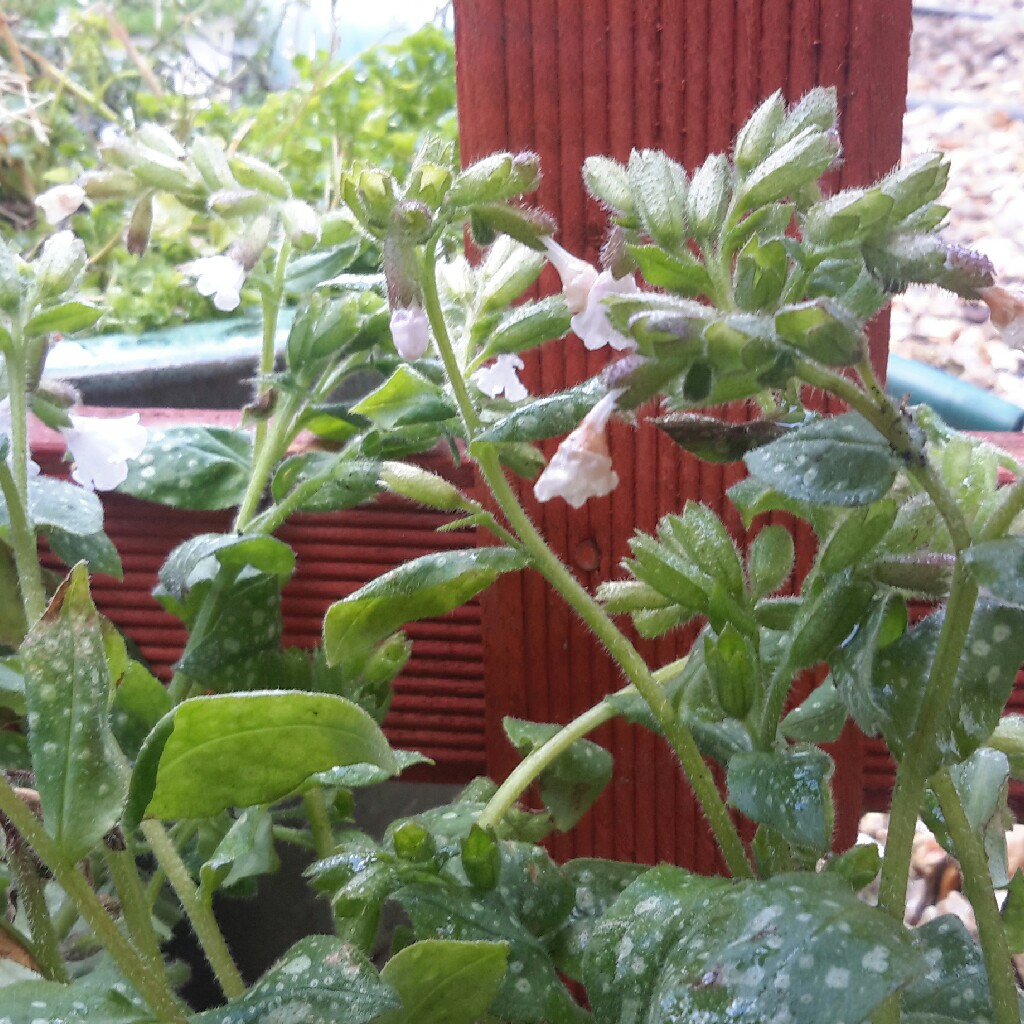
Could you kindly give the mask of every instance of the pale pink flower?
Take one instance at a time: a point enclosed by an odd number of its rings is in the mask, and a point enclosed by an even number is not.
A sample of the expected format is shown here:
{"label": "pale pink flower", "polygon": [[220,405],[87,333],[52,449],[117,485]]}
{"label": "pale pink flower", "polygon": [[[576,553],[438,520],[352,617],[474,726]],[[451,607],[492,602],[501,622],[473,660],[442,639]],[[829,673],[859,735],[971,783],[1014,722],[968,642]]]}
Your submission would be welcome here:
{"label": "pale pink flower", "polygon": [[642,294],[633,276],[629,275],[616,279],[609,270],[604,270],[596,279],[588,294],[585,308],[571,318],[571,329],[581,339],[588,350],[596,350],[608,345],[617,350],[632,350],[637,347],[636,342],[631,338],[618,332],[612,325],[608,317],[608,308],[604,300],[610,296]]}
{"label": "pale pink flower", "polygon": [[56,186],[37,196],[34,203],[40,207],[47,221],[52,225],[58,224],[73,214],[80,208],[86,197],[84,189],[77,185],[69,184]]}
{"label": "pale pink flower", "polygon": [[244,284],[246,271],[242,263],[231,256],[223,254],[200,258],[185,264],[179,268],[182,272],[196,278],[196,289],[202,296],[212,296],[214,307],[223,312],[235,310],[240,303],[240,293]]}
{"label": "pale pink flower", "polygon": [[147,438],[146,428],[140,425],[138,412],[125,417],[109,418],[96,418],[80,416],[72,413],[70,417],[72,427],[60,429],[74,463],[71,474],[73,479],[82,486],[91,490],[111,490],[125,481],[128,472],[127,461],[137,458],[143,451]]}
{"label": "pale pink flower", "polygon": [[528,391],[519,379],[517,371],[524,368],[524,361],[517,354],[502,354],[497,356],[493,363],[479,369],[472,375],[472,379],[479,389],[494,399],[503,393],[509,401],[519,401],[528,396]]}
{"label": "pale pink flower", "polygon": [[608,393],[590,411],[575,430],[561,443],[547,466],[535,484],[534,493],[538,501],[545,502],[560,496],[574,508],[580,508],[590,497],[604,497],[618,485],[619,479],[612,466],[607,437],[607,425],[619,396],[624,392],[620,389]]}
{"label": "pale pink flower", "polygon": [[396,349],[405,360],[415,360],[421,358],[426,352],[429,345],[430,331],[427,315],[423,308],[417,305],[406,307],[399,307],[392,311],[390,322],[391,333]]}
{"label": "pale pink flower", "polygon": [[1024,296],[998,285],[980,289],[979,294],[990,309],[992,322],[999,330],[1003,341],[1008,345],[1019,350],[1024,350]]}
{"label": "pale pink flower", "polygon": [[595,267],[585,261],[574,256],[548,236],[542,239],[550,261],[561,277],[564,297],[571,313],[577,314],[583,311],[587,304],[590,292],[599,276]]}

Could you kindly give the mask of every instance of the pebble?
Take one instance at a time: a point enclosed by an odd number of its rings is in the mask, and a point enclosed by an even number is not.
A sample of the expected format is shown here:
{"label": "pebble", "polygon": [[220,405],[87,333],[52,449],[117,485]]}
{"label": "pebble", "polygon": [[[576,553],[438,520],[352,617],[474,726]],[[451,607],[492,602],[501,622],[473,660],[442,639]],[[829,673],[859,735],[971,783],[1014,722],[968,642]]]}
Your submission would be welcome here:
{"label": "pebble", "polygon": [[[904,123],[903,159],[940,149],[949,155],[951,166],[949,182],[941,201],[950,207],[945,238],[983,252],[995,265],[1001,285],[1024,290],[1024,0],[950,0],[943,7],[959,16],[941,17],[925,14],[925,4],[915,11],[908,82],[908,110]],[[912,288],[892,301],[891,350],[906,358],[926,362],[1024,406],[1024,353],[1005,345],[988,319],[987,308],[932,289]],[[971,11],[992,16],[985,20],[966,17]]]}

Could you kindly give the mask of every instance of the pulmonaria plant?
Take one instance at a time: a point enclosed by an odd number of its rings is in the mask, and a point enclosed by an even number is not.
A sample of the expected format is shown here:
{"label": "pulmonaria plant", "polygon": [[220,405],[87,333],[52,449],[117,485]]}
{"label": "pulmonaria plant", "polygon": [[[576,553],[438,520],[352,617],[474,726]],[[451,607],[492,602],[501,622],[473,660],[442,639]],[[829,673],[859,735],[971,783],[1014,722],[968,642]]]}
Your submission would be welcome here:
{"label": "pulmonaria plant", "polygon": [[[71,233],[58,232],[31,265],[0,249],[0,334],[10,406],[0,567],[15,565],[20,613],[0,680],[6,710],[0,812],[17,912],[6,932],[29,966],[0,979],[3,1013],[15,1020],[423,1022],[518,1024],[821,1024],[1018,1024],[1022,1006],[1009,957],[1024,948],[1024,882],[1006,877],[1007,788],[1024,763],[1024,721],[1002,715],[1024,652],[1024,470],[1009,457],[885,396],[868,358],[866,327],[895,291],[920,282],[990,304],[996,323],[1014,330],[1021,312],[984,260],[941,241],[946,162],[928,155],[868,186],[825,196],[818,181],[840,158],[835,94],[817,89],[791,107],[777,93],[755,110],[729,154],[714,154],[692,173],[657,150],[586,161],[583,180],[612,220],[600,268],[564,251],[550,216],[527,203],[541,173],[536,155],[500,153],[458,171],[442,148],[424,145],[404,181],[371,167],[352,167],[338,184],[344,207],[323,215],[296,206],[279,172],[198,138],[186,145],[151,125],[108,146],[109,164],[79,183],[91,198],[118,196],[130,203],[128,244],[139,247],[154,196],[165,192],[237,231],[230,254],[263,296],[265,343],[246,429],[183,427],[151,434],[120,489],[183,509],[235,509],[230,529],[185,540],[162,566],[155,595],[188,636],[166,691],[92,605],[88,571],[117,572],[94,496],[71,484],[28,480],[27,408],[75,438],[84,426],[36,388],[52,333],[91,325],[99,312],[73,298],[84,255]],[[504,720],[522,761],[502,784],[477,779],[449,806],[393,822],[379,839],[350,821],[354,790],[396,776],[419,756],[392,749],[380,726],[412,645],[404,625],[448,614],[503,575],[531,568],[560,595],[617,664],[626,685],[567,724]],[[642,430],[659,429],[693,456],[746,469],[729,494],[744,528],[732,533],[710,506],[693,500],[629,539],[629,558],[591,593],[559,558],[522,506],[512,475],[539,500],[600,501],[619,484],[606,433],[615,414]],[[557,864],[540,843],[577,825],[614,773],[611,756],[586,736],[617,716],[652,730],[674,751],[731,878],[590,858]],[[275,532],[293,513],[337,511],[372,501],[383,489],[445,515],[444,529],[483,529],[489,540],[406,561],[332,603],[315,651],[282,646],[281,591],[295,569],[295,553]],[[314,851],[308,878],[333,909],[335,934],[303,938],[251,986],[235,966],[211,908],[214,892],[235,893],[276,867],[275,841]],[[898,765],[884,857],[875,845],[836,848],[830,744],[848,727],[882,739]],[[903,924],[911,850],[919,815],[960,862],[979,935],[947,916],[911,932]],[[160,957],[159,915],[170,897],[196,933],[225,1001],[205,1011],[185,1005]],[[579,345],[616,352],[600,372],[552,394],[529,395],[518,377],[535,349]],[[467,494],[430,467],[442,449],[474,464],[480,492]],[[97,466],[75,439],[75,468],[98,485],[120,475],[125,448]],[[243,284],[236,267],[218,263],[202,287],[227,306]],[[799,580],[794,536],[772,514],[805,521],[818,547]],[[389,953],[377,945],[385,903],[402,907],[409,924]],[[38,570],[37,534],[72,568],[57,587]],[[302,296],[280,353],[273,344],[285,295]],[[562,278],[561,294],[527,298],[548,261]],[[803,403],[810,388],[846,404],[835,417]],[[745,423],[700,411],[743,400]],[[647,664],[633,635],[654,639],[665,663]],[[353,273],[367,252],[383,254],[381,274]],[[457,254],[468,231],[481,257],[472,264]],[[339,386],[360,381],[360,396],[340,401]],[[824,681],[802,700],[809,669]],[[548,462],[537,445],[562,438]]]}

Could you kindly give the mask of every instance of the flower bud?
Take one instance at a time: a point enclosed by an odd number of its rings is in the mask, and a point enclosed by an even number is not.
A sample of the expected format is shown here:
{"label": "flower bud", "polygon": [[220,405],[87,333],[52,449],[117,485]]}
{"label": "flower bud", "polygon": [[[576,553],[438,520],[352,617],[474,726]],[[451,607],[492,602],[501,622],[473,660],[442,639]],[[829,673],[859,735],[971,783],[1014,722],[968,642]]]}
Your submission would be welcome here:
{"label": "flower bud", "polygon": [[128,227],[126,237],[126,247],[129,253],[136,256],[140,256],[144,254],[148,246],[153,220],[153,191],[148,191],[140,197],[133,211]]}
{"label": "flower bud", "polygon": [[263,212],[268,206],[266,195],[260,191],[244,188],[220,189],[211,194],[207,201],[208,209],[222,216],[229,217],[242,217]]}
{"label": "flower bud", "polygon": [[311,249],[320,239],[320,225],[317,213],[310,205],[300,200],[291,199],[284,202],[281,207],[282,222],[292,244],[299,252]]}
{"label": "flower bud", "polygon": [[139,192],[138,182],[132,173],[120,167],[109,167],[102,170],[90,171],[83,174],[78,178],[78,182],[88,198],[95,200],[130,198]]}
{"label": "flower bud", "polygon": [[284,176],[274,168],[260,160],[247,154],[236,154],[229,158],[229,165],[238,182],[243,188],[262,192],[277,199],[290,199],[292,194],[291,188]]}
{"label": "flower bud", "polygon": [[219,141],[208,137],[200,136],[192,142],[191,157],[205,184],[212,191],[237,188],[238,183],[233,174],[225,152]]}
{"label": "flower bud", "polygon": [[186,158],[186,151],[177,139],[165,128],[150,121],[140,126],[134,134],[134,139],[147,148],[176,161],[180,161]]}
{"label": "flower bud", "polygon": [[946,250],[945,271],[938,283],[943,287],[967,298],[980,297],[983,290],[994,285],[995,279],[995,269],[988,257],[980,253],[960,245],[949,245]]}
{"label": "flower bud", "polygon": [[49,237],[45,242],[41,253],[35,263],[35,275],[43,298],[54,298],[70,290],[77,282],[87,263],[87,253],[81,240],[70,231],[64,230]]}
{"label": "flower bud", "polygon": [[427,507],[450,512],[461,511],[472,512],[479,511],[480,506],[465,495],[447,480],[421,467],[407,463],[387,461],[381,464],[380,483],[390,491]]}
{"label": "flower bud", "polygon": [[433,216],[429,207],[421,202],[405,200],[395,206],[392,215],[392,227],[404,244],[421,244],[427,241],[433,226]]}
{"label": "flower bud", "polygon": [[410,361],[421,358],[429,348],[430,330],[427,315],[421,306],[415,305],[408,307],[400,307],[393,310],[390,321],[391,333],[396,349],[403,358]]}
{"label": "flower bud", "polygon": [[735,146],[734,159],[737,168],[742,172],[748,172],[765,158],[772,149],[776,131],[782,123],[785,115],[785,103],[781,92],[777,91],[756,108],[737,135]]}

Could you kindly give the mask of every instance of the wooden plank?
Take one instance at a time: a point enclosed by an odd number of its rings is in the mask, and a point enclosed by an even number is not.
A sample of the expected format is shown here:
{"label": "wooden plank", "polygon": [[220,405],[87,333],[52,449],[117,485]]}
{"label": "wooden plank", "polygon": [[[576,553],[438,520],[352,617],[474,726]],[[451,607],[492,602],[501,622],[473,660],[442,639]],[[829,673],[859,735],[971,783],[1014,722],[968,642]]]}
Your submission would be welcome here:
{"label": "wooden plank", "polygon": [[[595,205],[584,200],[578,166],[581,156],[602,151],[624,160],[632,147],[660,146],[692,168],[710,151],[728,148],[736,128],[762,98],[781,87],[792,101],[814,84],[834,84],[839,90],[848,158],[838,179],[846,186],[881,175],[898,160],[910,32],[910,0],[658,0],[594,0],[583,7],[572,0],[454,0],[462,151],[467,160],[497,149],[530,148],[541,154],[545,176],[539,200],[559,221],[564,245],[594,260],[603,239]],[[503,580],[483,596],[489,771],[500,777],[515,761],[500,729],[503,714],[565,720],[619,684],[614,668],[536,577]],[[724,490],[736,475],[686,459],[643,426],[634,432],[616,425],[611,446],[621,484],[610,498],[575,512],[563,505],[538,507],[527,492],[523,500],[547,537],[588,587],[615,570],[634,526],[651,530],[659,514],[698,499],[723,512],[742,541],[736,515],[725,508]],[[672,794],[654,790],[666,784],[666,756],[651,738],[618,723],[603,731],[617,759],[616,779],[584,828],[555,846],[560,856],[594,854],[650,860],[667,857],[695,867],[710,867],[714,857],[684,784]],[[572,339],[547,347],[531,361],[525,376],[531,388],[550,391],[580,379],[603,362],[603,354],[587,356]],[[844,739],[837,800],[842,837],[849,840],[859,809],[861,782],[859,743]],[[663,663],[682,650],[677,638],[641,646],[654,664]],[[876,362],[885,356],[885,325],[881,323],[872,340]],[[541,282],[548,291],[559,287],[555,276],[546,272]]]}

